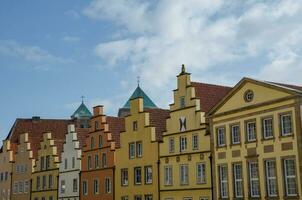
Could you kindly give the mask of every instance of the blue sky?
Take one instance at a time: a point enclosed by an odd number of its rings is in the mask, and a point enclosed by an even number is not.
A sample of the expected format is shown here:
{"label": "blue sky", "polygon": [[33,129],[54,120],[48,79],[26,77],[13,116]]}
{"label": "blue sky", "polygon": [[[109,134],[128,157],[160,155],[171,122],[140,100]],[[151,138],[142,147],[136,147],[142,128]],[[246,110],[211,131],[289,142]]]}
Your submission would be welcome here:
{"label": "blue sky", "polygon": [[55,0],[51,1],[39,0],[18,1],[14,0],[2,0],[0,4],[0,89],[1,93],[0,138],[4,139],[16,118],[21,117],[41,116],[43,118],[68,118],[80,103],[82,94],[86,97],[85,101],[89,107],[99,104],[104,104],[106,113],[115,115],[118,108],[122,106],[135,88],[137,75],[141,76],[141,86],[159,107],[167,107],[172,100],[172,91],[177,83],[175,77],[179,72],[182,63],[186,64],[188,71],[192,73],[192,79],[197,81],[229,85],[233,85],[245,76],[261,79],[291,83],[301,85],[302,63],[302,23],[302,2],[293,0],[282,1],[190,0],[158,1],[136,0],[94,0],[90,1],[76,0]]}

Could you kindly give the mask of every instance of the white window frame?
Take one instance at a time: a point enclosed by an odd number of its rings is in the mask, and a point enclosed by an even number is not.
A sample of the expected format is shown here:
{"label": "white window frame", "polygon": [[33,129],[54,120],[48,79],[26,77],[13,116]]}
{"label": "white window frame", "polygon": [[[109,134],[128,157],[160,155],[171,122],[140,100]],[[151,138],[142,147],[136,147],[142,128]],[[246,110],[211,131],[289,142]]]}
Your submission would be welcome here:
{"label": "white window frame", "polygon": [[[293,131],[292,122],[292,116],[289,112],[288,114],[281,114],[280,117],[280,121],[281,135],[283,136],[292,135]],[[285,119],[286,117],[290,117],[289,126],[289,127],[286,127],[285,124]],[[285,132],[287,129],[288,128],[291,130],[289,132]],[[288,124],[286,125],[288,126]]]}
{"label": "white window frame", "polygon": [[152,166],[145,166],[144,173],[145,171],[145,184],[152,184],[153,180],[153,171]]}
{"label": "white window frame", "polygon": [[136,156],[137,158],[141,158],[142,156],[142,152],[143,154],[142,150],[143,152],[142,141],[138,141],[137,143],[136,141]]}
{"label": "white window frame", "polygon": [[108,177],[106,177],[105,180],[105,192],[106,194],[110,194],[111,192],[111,179]]}
{"label": "white window frame", "polygon": [[[293,158],[287,158],[289,159],[285,159],[283,160],[284,170],[285,190],[286,196],[295,196],[299,195],[296,193],[298,193],[297,188],[297,180],[295,159]],[[287,165],[287,161],[292,161],[293,163],[294,170],[294,174],[288,174],[287,167],[288,167]],[[290,193],[289,190],[289,181],[290,179],[294,179],[295,183],[295,193]]]}
{"label": "white window frame", "polygon": [[83,195],[86,196],[88,195],[88,181],[84,180],[86,181],[83,181]]}
{"label": "white window frame", "polygon": [[[260,197],[260,186],[259,173],[259,169],[258,162],[256,161],[250,161],[249,164],[249,180],[250,192],[250,196],[253,197]],[[256,167],[256,172],[255,170],[257,177],[253,177],[252,168],[252,167]],[[254,188],[254,184],[258,185],[257,188]],[[257,192],[258,190],[258,194],[254,192]],[[257,190],[252,190],[255,189]]]}
{"label": "white window frame", "polygon": [[[141,167],[135,167],[134,170],[134,184],[137,185],[141,185],[142,183],[142,172]],[[138,176],[140,180],[138,182]],[[138,173],[139,170],[140,173]]]}
{"label": "white window frame", "polygon": [[130,159],[134,159],[135,157],[135,144],[136,143],[133,142],[129,143],[128,147],[129,145],[129,157]]}
{"label": "white window frame", "polygon": [[173,170],[172,165],[167,165],[169,166],[164,166],[164,180],[165,182],[164,181],[165,186],[169,186],[173,184]]}
{"label": "white window frame", "polygon": [[228,198],[228,174],[227,165],[225,164],[219,166],[219,173],[220,189],[219,187],[220,191],[220,196],[222,199],[227,198]]}
{"label": "white window frame", "polygon": [[[277,174],[276,167],[276,161],[274,160],[266,160],[265,163],[265,169],[266,175],[265,173],[266,181],[266,189],[268,197],[274,197],[278,196],[278,190],[277,177],[276,172]],[[274,176],[272,176],[270,170],[271,170],[270,167],[272,167],[273,165],[273,172]],[[272,188],[273,184],[275,187],[275,189],[276,193],[273,193]],[[270,166],[269,166],[270,164],[274,164]]]}
{"label": "white window frame", "polygon": [[66,188],[66,181],[65,180],[61,180],[60,185],[61,185],[60,189],[60,193],[63,194],[65,194]]}
{"label": "white window frame", "polygon": [[225,127],[220,127],[218,128],[217,129],[217,143],[219,147],[225,146],[226,144],[226,138],[225,131]]}
{"label": "white window frame", "polygon": [[256,125],[256,121],[248,121],[250,122],[246,122],[246,129],[247,141],[249,142],[256,141],[257,137],[257,133],[256,129],[257,131]]}
{"label": "white window frame", "polygon": [[121,169],[121,185],[124,186],[128,186],[129,183],[128,178],[128,168],[125,168]]}
{"label": "white window frame", "polygon": [[187,149],[187,137],[185,136],[181,136],[180,139],[180,150],[181,152],[185,152]]}
{"label": "white window frame", "polygon": [[192,149],[194,150],[198,150],[199,146],[199,136],[196,132],[196,134],[193,134],[192,137]]}
{"label": "white window frame", "polygon": [[206,183],[206,164],[204,163],[197,163],[196,166],[196,180],[197,184],[202,184]]}
{"label": "white window frame", "polygon": [[174,153],[175,151],[175,141],[174,137],[171,137],[168,139],[169,141],[168,143],[169,153]]}
{"label": "white window frame", "polygon": [[[265,139],[269,139],[274,137],[274,132],[273,121],[273,117],[267,117],[262,119],[262,124],[263,138]],[[266,122],[268,121],[271,121],[270,127],[268,130],[267,126]],[[272,135],[268,135],[268,132],[269,130],[269,133]]]}
{"label": "white window frame", "polygon": [[99,194],[99,180],[98,179],[94,179],[93,182],[93,194],[96,194],[94,195]]}
{"label": "white window frame", "polygon": [[[234,186],[234,196],[237,198],[243,198],[243,171],[241,162],[239,165],[239,163],[235,163],[234,165],[233,163],[233,170]],[[241,188],[241,192],[238,187],[240,186]],[[240,171],[237,170],[239,169]],[[239,174],[237,173],[240,172]]]}
{"label": "white window frame", "polygon": [[78,180],[79,179],[75,178],[73,180],[73,192],[78,192]]}
{"label": "white window frame", "polygon": [[[233,124],[235,125],[231,125],[231,136],[232,144],[240,144],[241,139],[240,136],[240,125],[238,124]],[[238,128],[237,131],[235,131],[236,129],[234,128]],[[239,139],[237,140],[235,142],[235,139]],[[234,135],[237,134],[239,135]]]}
{"label": "white window frame", "polygon": [[189,183],[189,168],[188,164],[181,164],[179,170],[180,168],[180,184],[183,185],[188,185]]}

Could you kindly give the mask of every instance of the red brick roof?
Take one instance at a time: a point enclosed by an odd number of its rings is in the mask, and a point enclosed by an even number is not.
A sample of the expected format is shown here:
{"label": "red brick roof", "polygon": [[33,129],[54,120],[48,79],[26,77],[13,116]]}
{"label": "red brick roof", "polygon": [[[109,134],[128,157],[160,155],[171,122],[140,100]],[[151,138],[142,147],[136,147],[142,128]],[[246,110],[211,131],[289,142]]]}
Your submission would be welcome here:
{"label": "red brick roof", "polygon": [[200,107],[202,112],[208,113],[224,96],[232,89],[231,87],[216,85],[203,83],[197,82],[191,82],[191,83],[195,88],[196,93],[196,97],[200,99]]}
{"label": "red brick roof", "polygon": [[112,138],[115,142],[117,148],[118,147],[120,146],[120,133],[125,131],[125,120],[124,118],[108,116],[106,117],[106,121],[108,124],[110,133],[112,134]]}
{"label": "red brick roof", "polygon": [[89,134],[89,128],[76,128],[77,138],[79,142],[79,146],[81,150],[85,144],[87,135]]}
{"label": "red brick roof", "polygon": [[157,141],[161,141],[162,139],[162,134],[165,130],[166,132],[166,120],[169,116],[169,110],[161,109],[146,109],[145,111],[149,113],[150,119],[150,125],[155,127],[156,137]]}

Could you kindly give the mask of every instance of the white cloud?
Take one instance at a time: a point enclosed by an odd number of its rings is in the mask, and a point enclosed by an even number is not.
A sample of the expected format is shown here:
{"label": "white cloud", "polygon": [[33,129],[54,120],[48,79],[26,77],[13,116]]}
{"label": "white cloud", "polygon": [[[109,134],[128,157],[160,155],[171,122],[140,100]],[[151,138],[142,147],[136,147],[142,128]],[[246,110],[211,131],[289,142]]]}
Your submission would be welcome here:
{"label": "white cloud", "polygon": [[59,63],[63,64],[73,62],[71,59],[67,59],[57,56],[53,55],[47,51],[37,46],[30,46],[22,45],[12,40],[0,40],[0,55],[9,56],[20,58],[33,63],[41,63],[45,64],[52,63]]}
{"label": "white cloud", "polygon": [[[157,1],[153,3],[146,1],[112,0],[109,5],[106,0],[93,0],[83,12],[88,17],[99,20],[107,20],[116,24],[119,28],[121,36],[110,41],[97,44],[94,52],[111,67],[129,65],[133,75],[140,74],[146,88],[153,88],[153,94],[163,106],[167,98],[162,96],[163,92],[175,85],[175,76],[179,69],[181,64],[185,63],[194,76],[200,78],[199,81],[208,80],[207,76],[215,71],[217,75],[213,76],[214,82],[225,83],[235,83],[239,79],[229,75],[231,69],[233,74],[246,76],[245,71],[252,71],[252,76],[277,81],[288,81],[301,84],[301,80],[296,73],[301,72],[301,63],[302,43],[301,34],[302,5],[301,1],[290,0],[280,1],[259,1],[187,0],[174,0],[172,4],[170,0]],[[244,65],[251,67],[254,62],[256,66],[251,70]]]}

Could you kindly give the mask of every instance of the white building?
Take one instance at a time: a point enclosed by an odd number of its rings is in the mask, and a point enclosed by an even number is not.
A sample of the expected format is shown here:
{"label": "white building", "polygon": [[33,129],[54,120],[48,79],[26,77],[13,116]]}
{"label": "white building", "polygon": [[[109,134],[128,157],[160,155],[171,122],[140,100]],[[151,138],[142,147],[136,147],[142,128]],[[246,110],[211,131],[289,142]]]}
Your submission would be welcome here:
{"label": "white building", "polygon": [[68,126],[68,132],[65,137],[65,141],[61,157],[61,162],[59,170],[59,188],[58,195],[59,199],[63,200],[79,200],[79,192],[80,188],[79,187],[81,164],[81,155],[80,142],[78,138],[84,137],[79,135],[84,133],[79,133],[75,132],[75,125],[72,124]]}

